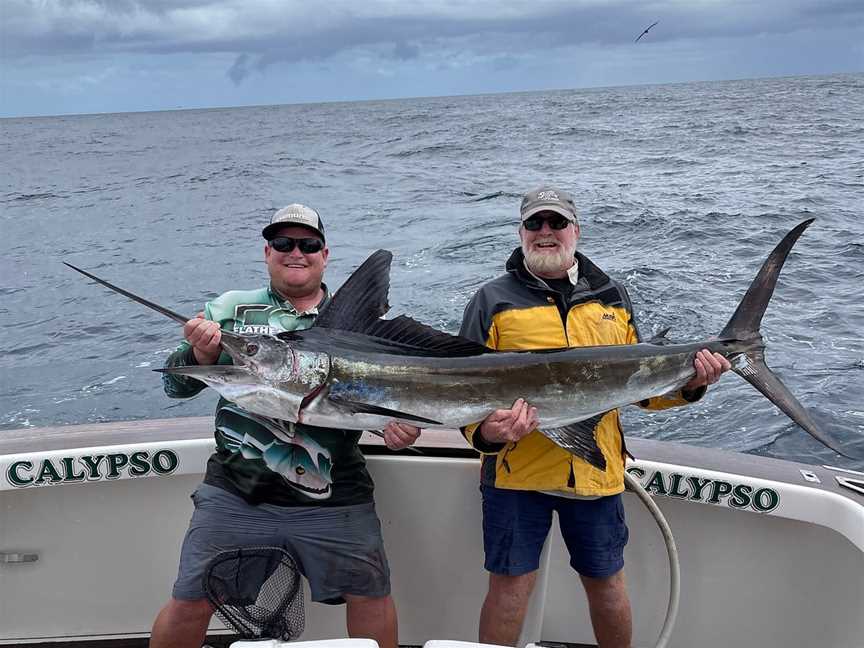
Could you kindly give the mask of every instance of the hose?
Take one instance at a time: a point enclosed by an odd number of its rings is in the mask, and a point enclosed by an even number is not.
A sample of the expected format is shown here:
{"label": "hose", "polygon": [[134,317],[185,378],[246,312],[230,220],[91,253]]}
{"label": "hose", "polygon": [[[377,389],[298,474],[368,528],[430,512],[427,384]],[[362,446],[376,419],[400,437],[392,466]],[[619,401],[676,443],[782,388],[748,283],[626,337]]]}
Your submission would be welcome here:
{"label": "hose", "polygon": [[654,518],[663,536],[668,555],[670,571],[670,585],[669,598],[666,614],[662,628],[654,648],[666,648],[678,613],[680,594],[680,567],[677,547],[669,525],[656,503],[638,481],[625,470],[624,475],[625,484],[642,502]]}

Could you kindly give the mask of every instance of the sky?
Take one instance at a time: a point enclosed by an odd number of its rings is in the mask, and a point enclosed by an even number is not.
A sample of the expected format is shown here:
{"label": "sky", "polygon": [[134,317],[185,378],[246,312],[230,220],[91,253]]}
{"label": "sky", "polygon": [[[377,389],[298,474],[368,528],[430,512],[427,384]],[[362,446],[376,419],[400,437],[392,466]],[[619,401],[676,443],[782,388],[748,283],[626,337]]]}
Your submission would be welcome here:
{"label": "sky", "polygon": [[[135,111],[473,94],[554,89],[855,72],[864,71],[864,0],[205,0],[0,0],[0,117]],[[637,36],[655,21],[656,25],[636,43]]]}

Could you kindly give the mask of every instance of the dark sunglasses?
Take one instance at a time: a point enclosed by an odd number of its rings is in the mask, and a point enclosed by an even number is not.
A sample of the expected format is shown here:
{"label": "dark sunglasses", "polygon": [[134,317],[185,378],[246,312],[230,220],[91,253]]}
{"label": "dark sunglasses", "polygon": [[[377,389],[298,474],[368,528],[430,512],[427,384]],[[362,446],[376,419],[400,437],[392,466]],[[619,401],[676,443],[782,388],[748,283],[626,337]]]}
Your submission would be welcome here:
{"label": "dark sunglasses", "polygon": [[525,220],[522,224],[525,229],[529,231],[537,231],[541,230],[544,222],[547,222],[552,230],[564,230],[570,223],[570,221],[562,215],[553,215],[551,216],[533,216]]}
{"label": "dark sunglasses", "polygon": [[284,237],[280,236],[269,240],[269,246],[279,252],[286,253],[292,252],[296,245],[303,254],[314,254],[320,252],[324,247],[324,242],[320,239],[311,237],[307,238],[302,238]]}

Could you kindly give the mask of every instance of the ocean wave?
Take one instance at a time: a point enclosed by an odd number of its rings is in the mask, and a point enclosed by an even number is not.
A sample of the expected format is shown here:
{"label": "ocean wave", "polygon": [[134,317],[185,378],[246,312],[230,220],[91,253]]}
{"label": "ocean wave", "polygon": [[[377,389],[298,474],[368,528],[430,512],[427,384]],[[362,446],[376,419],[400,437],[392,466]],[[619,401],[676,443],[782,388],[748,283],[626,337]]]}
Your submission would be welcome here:
{"label": "ocean wave", "polygon": [[[852,444],[862,434],[852,397],[864,382],[859,295],[864,272],[864,226],[860,213],[864,150],[857,98],[864,85],[864,75],[834,76],[432,99],[17,120],[5,122],[4,175],[0,181],[4,253],[0,259],[0,326],[8,352],[2,362],[6,381],[0,400],[0,427],[211,413],[215,398],[209,390],[193,401],[166,402],[158,376],[141,363],[159,364],[180,339],[179,326],[70,273],[58,263],[63,258],[190,316],[223,291],[267,285],[260,228],[277,208],[294,201],[320,209],[331,249],[326,277],[332,290],[376,248],[394,251],[390,301],[394,309],[453,331],[473,290],[500,273],[518,240],[518,206],[523,192],[546,182],[573,192],[583,228],[578,249],[628,287],[644,335],[672,325],[671,340],[697,340],[720,331],[770,250],[790,228],[805,218],[818,218],[789,257],[765,320],[771,364],[789,371],[793,387],[835,415],[831,430]],[[827,457],[805,433],[785,428],[764,399],[734,377],[724,378],[703,404],[628,420],[628,433],[802,458]],[[80,390],[120,376],[125,379],[84,394]]]}

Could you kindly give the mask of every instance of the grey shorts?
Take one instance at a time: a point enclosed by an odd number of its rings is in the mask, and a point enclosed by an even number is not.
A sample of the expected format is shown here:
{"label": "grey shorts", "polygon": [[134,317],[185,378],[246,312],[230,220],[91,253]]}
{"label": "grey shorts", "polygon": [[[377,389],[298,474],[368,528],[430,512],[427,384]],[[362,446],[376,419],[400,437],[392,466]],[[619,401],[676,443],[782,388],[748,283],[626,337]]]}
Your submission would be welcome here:
{"label": "grey shorts", "polygon": [[202,483],[192,495],[195,508],[182,548],[178,576],[173,589],[173,598],[185,600],[198,600],[206,597],[202,581],[210,561],[220,551],[242,547],[263,546],[280,546],[291,554],[309,583],[313,601],[336,604],[344,602],[344,594],[368,597],[382,597],[390,594],[390,573],[384,549],[380,523],[373,503],[334,507],[283,507],[269,504],[251,505],[240,497],[215,486]]}

